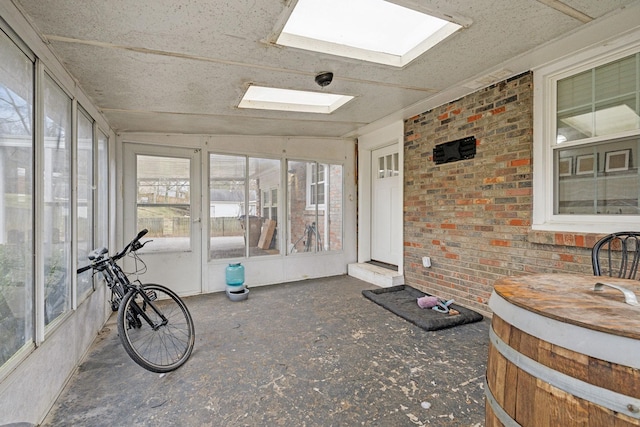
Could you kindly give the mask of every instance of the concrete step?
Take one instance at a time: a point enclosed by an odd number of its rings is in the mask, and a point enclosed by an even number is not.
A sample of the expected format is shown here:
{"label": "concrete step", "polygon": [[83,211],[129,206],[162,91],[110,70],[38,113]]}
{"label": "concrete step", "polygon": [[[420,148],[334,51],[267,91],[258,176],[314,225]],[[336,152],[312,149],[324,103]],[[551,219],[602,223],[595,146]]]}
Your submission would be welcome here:
{"label": "concrete step", "polygon": [[355,263],[348,265],[348,275],[381,287],[389,287],[404,284],[404,277],[402,273],[382,267],[366,263]]}

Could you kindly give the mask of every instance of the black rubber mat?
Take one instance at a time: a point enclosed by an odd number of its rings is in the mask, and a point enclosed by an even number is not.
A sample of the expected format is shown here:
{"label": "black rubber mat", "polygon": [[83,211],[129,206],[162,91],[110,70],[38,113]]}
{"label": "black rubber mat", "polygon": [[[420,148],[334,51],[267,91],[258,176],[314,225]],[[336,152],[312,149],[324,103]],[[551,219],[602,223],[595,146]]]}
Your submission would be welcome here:
{"label": "black rubber mat", "polygon": [[367,298],[408,321],[425,330],[430,331],[453,327],[458,325],[476,322],[483,319],[483,315],[454,303],[449,306],[460,313],[454,315],[446,313],[442,313],[428,308],[420,308],[417,303],[417,299],[426,295],[429,295],[407,285],[400,285],[391,287],[372,290],[363,290],[362,294]]}

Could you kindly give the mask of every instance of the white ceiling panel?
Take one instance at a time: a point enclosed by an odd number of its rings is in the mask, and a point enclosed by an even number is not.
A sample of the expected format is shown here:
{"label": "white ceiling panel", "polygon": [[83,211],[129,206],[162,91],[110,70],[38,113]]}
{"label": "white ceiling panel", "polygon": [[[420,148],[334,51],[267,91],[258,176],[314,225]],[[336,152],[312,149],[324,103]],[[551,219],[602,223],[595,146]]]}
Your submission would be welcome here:
{"label": "white ceiling panel", "polygon": [[[399,68],[279,46],[272,43],[296,1],[254,0],[209,1],[205,0],[176,1],[172,0],[14,0],[97,107],[104,112],[114,130],[125,131],[265,135],[332,136],[355,135],[361,127],[396,113],[433,97],[438,97],[498,69],[514,74],[527,71],[521,67],[508,68],[512,61],[567,35],[580,31],[588,31],[593,20],[614,19],[621,7],[634,7],[637,14],[638,0],[472,0],[392,0],[399,4],[437,14],[459,16],[468,26],[404,67]],[[355,96],[354,100],[333,113],[319,118],[311,113],[245,111],[236,107],[249,83],[287,89],[321,91]],[[334,72],[334,81],[323,89],[314,83],[314,75],[324,71]]]}

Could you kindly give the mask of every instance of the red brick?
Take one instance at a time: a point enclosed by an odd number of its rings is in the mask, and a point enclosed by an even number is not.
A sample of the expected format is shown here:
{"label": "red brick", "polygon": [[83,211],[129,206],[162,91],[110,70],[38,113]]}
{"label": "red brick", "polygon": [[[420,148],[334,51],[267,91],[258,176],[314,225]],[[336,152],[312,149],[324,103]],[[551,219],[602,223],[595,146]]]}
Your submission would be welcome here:
{"label": "red brick", "polygon": [[564,261],[565,262],[575,262],[575,257],[572,255],[566,254],[562,254],[562,252],[559,256],[560,260]]}
{"label": "red brick", "polygon": [[491,110],[491,113],[494,115],[502,113],[506,111],[506,106],[501,106],[501,107]]}
{"label": "red brick", "polygon": [[530,165],[531,163],[531,159],[518,159],[510,162],[510,166],[515,167],[519,166]]}

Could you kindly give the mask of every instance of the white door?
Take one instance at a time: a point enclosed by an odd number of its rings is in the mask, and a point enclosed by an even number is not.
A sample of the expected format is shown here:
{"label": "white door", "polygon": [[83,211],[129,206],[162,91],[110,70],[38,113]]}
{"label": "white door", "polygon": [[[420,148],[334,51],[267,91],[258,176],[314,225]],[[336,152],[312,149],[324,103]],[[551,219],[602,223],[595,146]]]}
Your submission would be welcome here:
{"label": "white door", "polygon": [[371,245],[371,259],[394,265],[399,265],[401,258],[402,244],[401,211],[401,185],[399,156],[396,144],[372,151],[372,198],[371,221],[372,226]]}
{"label": "white door", "polygon": [[[201,279],[202,247],[201,205],[200,150],[145,145],[125,144],[124,155],[124,242],[128,243],[141,230],[145,228],[150,232],[140,241],[153,240],[138,252],[146,265],[146,272],[139,279],[144,283],[156,283],[165,285],[181,295],[199,294],[202,289]],[[135,260],[125,256],[124,263],[125,271],[130,272],[136,269]]]}

